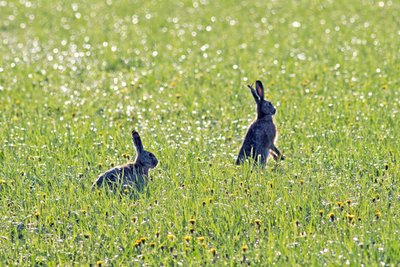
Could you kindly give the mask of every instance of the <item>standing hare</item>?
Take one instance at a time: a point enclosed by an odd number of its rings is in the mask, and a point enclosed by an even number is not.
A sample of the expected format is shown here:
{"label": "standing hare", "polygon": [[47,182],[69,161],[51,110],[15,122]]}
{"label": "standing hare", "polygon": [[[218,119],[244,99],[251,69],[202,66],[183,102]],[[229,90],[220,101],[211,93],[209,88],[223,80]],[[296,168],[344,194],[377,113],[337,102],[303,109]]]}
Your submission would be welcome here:
{"label": "standing hare", "polygon": [[100,174],[96,181],[93,185],[92,188],[100,187],[105,185],[111,187],[109,188],[115,189],[120,186],[125,187],[135,187],[138,191],[142,191],[144,187],[148,181],[148,173],[149,169],[156,167],[158,163],[158,161],[154,154],[145,150],[144,149],[139,135],[136,131],[132,131],[132,137],[135,148],[137,153],[135,161],[132,163],[128,163],[124,165],[113,168],[109,170],[104,173]]}
{"label": "standing hare", "polygon": [[257,105],[257,118],[250,126],[244,140],[235,164],[240,165],[247,157],[251,157],[262,166],[265,166],[270,150],[273,157],[276,161],[280,158],[284,160],[284,158],[274,144],[274,142],[276,135],[276,128],[273,122],[272,116],[276,113],[275,107],[268,101],[264,99],[264,89],[261,81],[257,80],[256,83],[256,89],[255,91],[251,85],[248,85]]}

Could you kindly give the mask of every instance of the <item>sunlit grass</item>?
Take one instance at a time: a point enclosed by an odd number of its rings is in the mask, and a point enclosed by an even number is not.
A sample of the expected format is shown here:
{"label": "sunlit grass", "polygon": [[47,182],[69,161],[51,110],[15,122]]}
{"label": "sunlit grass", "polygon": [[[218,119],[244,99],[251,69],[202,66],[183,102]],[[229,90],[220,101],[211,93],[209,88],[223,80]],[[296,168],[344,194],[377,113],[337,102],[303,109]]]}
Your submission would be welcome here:
{"label": "sunlit grass", "polygon": [[[2,0],[0,4],[0,160],[0,265],[98,265],[107,266],[130,265],[282,265],[334,265],[397,266],[400,260],[398,238],[400,226],[399,213],[399,119],[400,95],[398,42],[400,5],[394,1],[166,1],[14,1]],[[264,81],[267,97],[278,108],[275,122],[279,131],[278,146],[287,160],[276,163],[271,159],[264,170],[254,169],[248,164],[238,167],[234,162],[248,125],[255,116],[255,104],[246,86],[257,79]],[[160,163],[151,173],[152,180],[142,195],[116,195],[91,191],[91,186],[99,173],[136,157],[129,134],[134,128],[140,132],[145,147],[156,155]]]}

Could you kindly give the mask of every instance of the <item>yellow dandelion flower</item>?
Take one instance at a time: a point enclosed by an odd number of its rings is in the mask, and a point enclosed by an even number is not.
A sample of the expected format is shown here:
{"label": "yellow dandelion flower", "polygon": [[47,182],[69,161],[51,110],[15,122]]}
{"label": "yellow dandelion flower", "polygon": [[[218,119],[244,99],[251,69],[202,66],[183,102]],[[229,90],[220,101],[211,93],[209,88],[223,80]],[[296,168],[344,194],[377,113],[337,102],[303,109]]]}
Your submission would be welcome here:
{"label": "yellow dandelion flower", "polygon": [[134,242],[134,247],[136,247],[140,246],[142,242],[140,241],[142,240],[138,239]]}
{"label": "yellow dandelion flower", "polygon": [[188,242],[191,240],[191,236],[186,235],[185,237],[184,235],[184,239],[187,243]]}
{"label": "yellow dandelion flower", "polygon": [[347,214],[346,217],[347,218],[349,222],[354,222],[354,221],[356,217],[355,215],[351,214]]}
{"label": "yellow dandelion flower", "polygon": [[175,236],[172,234],[168,234],[167,237],[167,239],[171,241],[175,239]]}
{"label": "yellow dandelion flower", "polygon": [[101,267],[103,263],[102,261],[97,261],[96,263],[96,267]]}
{"label": "yellow dandelion flower", "polygon": [[352,201],[353,200],[349,199],[345,201],[347,202],[346,203],[350,206],[352,202]]}
{"label": "yellow dandelion flower", "polygon": [[246,253],[248,250],[248,246],[247,245],[243,245],[241,249],[243,253]]}
{"label": "yellow dandelion flower", "polygon": [[171,81],[169,84],[170,89],[171,88],[174,88],[176,86],[176,82],[175,81]]}
{"label": "yellow dandelion flower", "polygon": [[344,208],[343,202],[336,202],[336,204],[340,210],[343,210]]}
{"label": "yellow dandelion flower", "polygon": [[257,219],[254,221],[257,226],[260,226],[261,222],[261,220],[259,219]]}
{"label": "yellow dandelion flower", "polygon": [[217,252],[216,248],[212,248],[209,250],[212,255],[213,253],[213,256],[216,256]]}
{"label": "yellow dandelion flower", "polygon": [[319,211],[319,215],[322,217],[324,213],[324,210],[320,209]]}
{"label": "yellow dandelion flower", "polygon": [[333,222],[335,219],[335,214],[332,212],[331,211],[328,215],[328,218]]}
{"label": "yellow dandelion flower", "polygon": [[204,242],[205,238],[204,236],[201,236],[197,238],[199,242],[202,242],[200,243]]}
{"label": "yellow dandelion flower", "polygon": [[145,243],[146,239],[145,237],[141,237],[140,239],[141,243]]}
{"label": "yellow dandelion flower", "polygon": [[151,242],[150,244],[149,242],[149,246],[152,248],[153,248],[157,245],[156,244],[155,242]]}
{"label": "yellow dandelion flower", "polygon": [[195,224],[196,220],[192,218],[192,219],[189,220],[189,223],[193,225]]}
{"label": "yellow dandelion flower", "polygon": [[378,209],[375,213],[376,220],[377,218],[378,220],[381,216],[381,213]]}
{"label": "yellow dandelion flower", "polygon": [[308,85],[309,84],[309,80],[305,78],[301,83],[301,84],[303,87]]}

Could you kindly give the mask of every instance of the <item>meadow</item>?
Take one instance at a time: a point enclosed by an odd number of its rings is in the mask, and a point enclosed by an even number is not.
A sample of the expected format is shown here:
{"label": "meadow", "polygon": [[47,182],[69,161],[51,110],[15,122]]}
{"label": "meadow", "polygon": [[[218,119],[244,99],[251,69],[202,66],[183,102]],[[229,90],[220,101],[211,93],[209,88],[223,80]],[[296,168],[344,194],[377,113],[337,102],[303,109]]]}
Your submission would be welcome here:
{"label": "meadow", "polygon": [[[205,266],[209,265],[320,266],[400,266],[400,234],[400,75],[400,4],[396,1],[361,0],[357,1],[269,1],[194,0],[166,1],[90,0],[86,1],[18,0],[0,0],[0,266]],[[270,159],[265,169],[254,168],[248,163],[238,167],[234,163],[247,128],[255,116],[255,102],[246,86],[258,79],[262,80],[266,88],[266,97],[278,108],[274,120],[279,132],[277,146],[287,159],[276,163]],[[91,185],[100,173],[136,157],[129,132],[138,130],[145,147],[156,155],[161,163],[150,173],[151,181],[142,194],[106,194],[105,190],[91,192]]]}

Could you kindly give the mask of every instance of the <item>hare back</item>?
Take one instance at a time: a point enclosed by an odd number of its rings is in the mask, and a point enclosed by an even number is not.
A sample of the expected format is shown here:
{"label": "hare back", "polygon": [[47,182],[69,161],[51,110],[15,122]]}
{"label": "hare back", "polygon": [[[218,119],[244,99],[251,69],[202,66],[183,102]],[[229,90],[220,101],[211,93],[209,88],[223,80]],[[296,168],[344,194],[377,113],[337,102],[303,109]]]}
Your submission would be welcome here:
{"label": "hare back", "polygon": [[134,184],[137,188],[141,184],[145,184],[145,178],[140,175],[137,171],[134,164],[126,164],[128,165],[118,166],[109,170],[100,175],[95,183],[98,188],[104,185],[115,187],[120,185],[125,186],[131,186]]}

